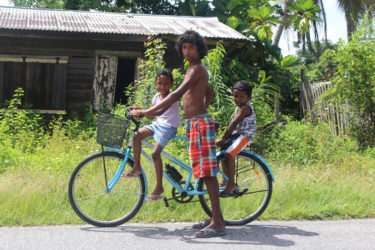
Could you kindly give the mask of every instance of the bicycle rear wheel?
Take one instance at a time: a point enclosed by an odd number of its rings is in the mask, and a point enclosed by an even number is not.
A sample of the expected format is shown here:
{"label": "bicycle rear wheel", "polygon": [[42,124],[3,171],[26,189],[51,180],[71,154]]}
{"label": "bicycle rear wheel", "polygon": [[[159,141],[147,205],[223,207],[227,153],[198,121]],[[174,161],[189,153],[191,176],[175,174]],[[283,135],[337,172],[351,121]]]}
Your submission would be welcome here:
{"label": "bicycle rear wheel", "polygon": [[[120,178],[111,191],[107,191],[107,184],[112,178],[118,169],[124,157],[122,154],[111,152],[102,152],[90,156],[77,165],[72,174],[69,183],[69,190],[68,192],[70,204],[78,216],[86,222],[96,226],[105,227],[117,226],[126,222],[132,218],[139,210],[142,206],[145,194],[145,183],[143,175],[135,178]],[[133,161],[129,158],[124,169],[130,170],[133,166]]]}
{"label": "bicycle rear wheel", "polygon": [[[272,178],[268,169],[261,160],[254,156],[245,152],[240,152],[235,159],[236,171],[235,178],[235,182],[239,189],[238,196],[223,198],[220,199],[220,204],[223,216],[227,225],[244,225],[256,219],[264,212],[268,205],[272,194]],[[212,212],[208,194],[199,196],[200,203],[205,212],[211,217],[212,216]],[[198,187],[199,191],[206,189],[203,179],[200,179]],[[218,158],[219,165],[222,166],[222,162],[224,158],[223,155]]]}

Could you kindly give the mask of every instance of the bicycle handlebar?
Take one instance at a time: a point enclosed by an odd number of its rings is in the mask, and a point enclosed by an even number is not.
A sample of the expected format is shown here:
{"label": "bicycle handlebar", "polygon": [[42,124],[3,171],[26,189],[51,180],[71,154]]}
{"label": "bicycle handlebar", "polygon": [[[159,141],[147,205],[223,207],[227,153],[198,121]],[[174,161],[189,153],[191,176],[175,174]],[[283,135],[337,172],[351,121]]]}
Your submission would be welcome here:
{"label": "bicycle handlebar", "polygon": [[133,116],[131,113],[131,110],[128,108],[126,108],[126,112],[125,112],[124,116],[130,118],[130,119],[136,126],[136,127],[134,131],[138,131],[140,123],[140,121],[137,121]]}

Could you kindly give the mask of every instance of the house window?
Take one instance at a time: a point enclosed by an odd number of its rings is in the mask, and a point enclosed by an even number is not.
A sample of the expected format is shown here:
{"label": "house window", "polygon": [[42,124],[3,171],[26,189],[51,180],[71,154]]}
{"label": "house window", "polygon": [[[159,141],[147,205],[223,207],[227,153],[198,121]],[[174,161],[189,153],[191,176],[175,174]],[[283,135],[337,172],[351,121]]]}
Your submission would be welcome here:
{"label": "house window", "polygon": [[0,55],[0,104],[2,108],[4,105],[4,101],[12,99],[13,95],[15,89],[20,88],[24,89],[24,98],[23,103],[27,104],[32,109],[36,109],[42,111],[59,110],[57,111],[65,110],[66,102],[67,63],[68,62],[67,57],[50,57],[14,56]]}

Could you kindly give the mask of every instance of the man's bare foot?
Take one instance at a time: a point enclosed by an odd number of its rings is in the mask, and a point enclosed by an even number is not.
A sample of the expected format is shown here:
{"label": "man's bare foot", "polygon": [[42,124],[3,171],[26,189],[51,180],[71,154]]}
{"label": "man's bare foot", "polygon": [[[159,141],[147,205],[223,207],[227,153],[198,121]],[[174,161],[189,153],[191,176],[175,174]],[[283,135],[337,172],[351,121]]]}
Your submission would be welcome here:
{"label": "man's bare foot", "polygon": [[150,194],[153,195],[160,196],[164,191],[163,187],[159,188],[155,187],[154,191]]}
{"label": "man's bare foot", "polygon": [[[226,222],[222,221],[219,223],[214,223],[212,219],[211,222],[208,226],[201,230],[197,232],[196,231],[195,237],[200,238],[206,238],[219,236],[223,236],[225,231],[225,223]],[[207,235],[206,236],[207,232],[211,233],[209,234],[213,233],[213,235]]]}

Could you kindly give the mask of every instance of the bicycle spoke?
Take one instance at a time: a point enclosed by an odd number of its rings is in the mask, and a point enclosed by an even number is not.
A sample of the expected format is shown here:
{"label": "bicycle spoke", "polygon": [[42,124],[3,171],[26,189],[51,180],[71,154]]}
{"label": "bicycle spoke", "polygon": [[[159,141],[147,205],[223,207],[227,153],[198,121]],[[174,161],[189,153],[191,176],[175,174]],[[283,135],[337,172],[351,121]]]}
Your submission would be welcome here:
{"label": "bicycle spoke", "polygon": [[[256,219],[266,208],[270,199],[272,191],[272,179],[266,166],[254,156],[243,152],[241,152],[235,159],[235,182],[240,189],[231,197],[227,197],[220,200],[220,204],[223,216],[226,221],[227,225],[242,225],[250,222]],[[199,196],[200,201],[203,208],[209,216],[212,216],[212,212],[208,195]],[[202,191],[206,188],[202,180],[199,184],[199,190]],[[220,162],[225,158],[219,158],[218,161]]]}
{"label": "bicycle spoke", "polygon": [[[87,158],[79,164],[73,173],[69,185],[69,199],[72,206],[75,211],[81,218],[87,222],[97,226],[115,226],[124,223],[133,217],[140,208],[143,203],[145,195],[145,185],[143,175],[130,180],[126,178],[113,179],[121,163],[123,156],[117,153],[111,152],[99,153]],[[114,185],[110,191],[107,191],[107,184],[107,177],[112,179]],[[132,168],[133,163],[129,159],[126,168]]]}

